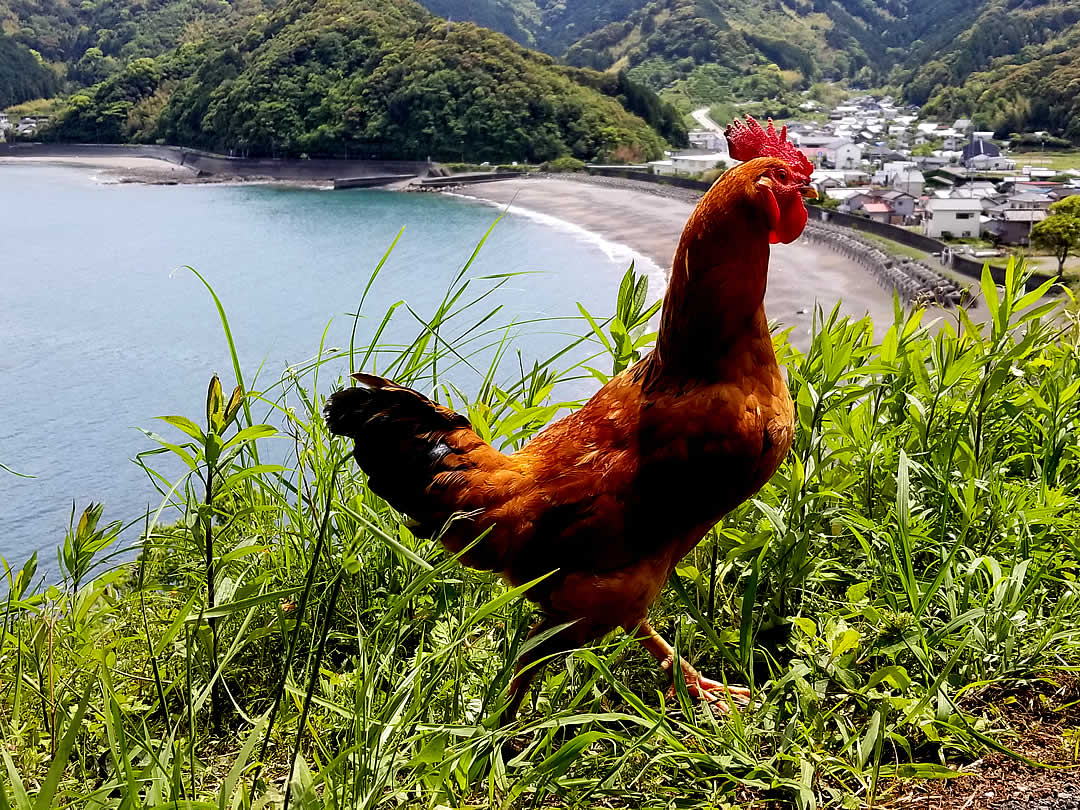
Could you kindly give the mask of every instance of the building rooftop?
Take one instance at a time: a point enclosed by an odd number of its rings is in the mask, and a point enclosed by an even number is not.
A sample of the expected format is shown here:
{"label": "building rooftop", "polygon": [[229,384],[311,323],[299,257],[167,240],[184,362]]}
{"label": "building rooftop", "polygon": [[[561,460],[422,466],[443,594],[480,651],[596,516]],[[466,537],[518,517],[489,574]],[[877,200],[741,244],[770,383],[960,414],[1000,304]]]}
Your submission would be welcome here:
{"label": "building rooftop", "polygon": [[988,141],[981,139],[975,139],[964,147],[962,154],[964,160],[970,160],[974,158],[982,156],[994,158],[1001,156],[1000,148]]}
{"label": "building rooftop", "polygon": [[1010,222],[1040,222],[1048,217],[1048,212],[1042,209],[1021,209],[1009,208],[1001,209],[991,209],[994,217]]}
{"label": "building rooftop", "polygon": [[965,198],[933,198],[927,202],[927,209],[933,211],[981,211],[983,206],[979,199]]}

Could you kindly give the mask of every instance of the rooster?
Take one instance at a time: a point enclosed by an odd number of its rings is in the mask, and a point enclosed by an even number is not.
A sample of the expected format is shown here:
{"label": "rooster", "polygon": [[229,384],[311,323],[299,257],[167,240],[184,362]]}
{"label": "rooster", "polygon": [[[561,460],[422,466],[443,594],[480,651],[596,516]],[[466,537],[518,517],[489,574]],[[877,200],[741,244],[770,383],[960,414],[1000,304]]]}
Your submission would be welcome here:
{"label": "rooster", "polygon": [[540,661],[621,628],[633,634],[672,677],[682,677],[690,694],[728,711],[730,701],[746,702],[750,693],[702,676],[650,626],[646,613],[679,562],[724,515],[756,493],[778,469],[794,438],[793,405],[776,359],[763,305],[771,243],[792,243],[806,226],[812,164],[769,122],[765,129],[750,117],[726,128],[732,158],[745,161],[722,175],[700,201],[686,225],[675,253],[654,351],[602,387],[583,407],[546,428],[517,452],[505,455],[479,437],[466,418],[387,378],[355,373],[356,386],[333,393],[323,411],[330,432],[355,440],[354,460],[367,474],[369,488],[410,519],[414,535],[427,538],[438,534],[446,549],[457,554],[487,532],[461,559],[467,566],[497,572],[515,586],[546,576],[526,593],[543,611],[529,636],[547,636],[520,656],[501,717],[502,724],[514,718]]}

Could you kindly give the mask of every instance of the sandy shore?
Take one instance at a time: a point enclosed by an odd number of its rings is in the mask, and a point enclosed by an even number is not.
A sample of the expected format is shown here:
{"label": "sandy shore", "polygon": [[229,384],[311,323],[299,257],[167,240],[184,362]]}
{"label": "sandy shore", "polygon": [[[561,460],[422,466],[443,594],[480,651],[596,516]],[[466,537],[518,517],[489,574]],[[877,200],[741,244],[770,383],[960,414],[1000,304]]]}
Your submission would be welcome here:
{"label": "sandy shore", "polygon": [[166,183],[170,184],[190,182],[201,179],[192,169],[152,158],[91,156],[20,156],[16,157],[0,157],[0,166],[36,164],[73,167],[93,170],[97,171],[101,179],[106,182]]}
{"label": "sandy shore", "polygon": [[202,175],[192,168],[153,158],[137,157],[91,156],[0,156],[0,166],[33,164],[74,167],[93,171],[97,179],[105,183],[131,183],[159,185],[201,184],[270,183],[301,187],[330,188],[330,182],[280,179],[265,177],[240,177],[226,174]]}
{"label": "sandy shore", "polygon": [[[559,178],[529,178],[468,186],[457,193],[480,199],[563,219],[625,246],[668,270],[683,227],[694,205],[690,200]],[[839,299],[842,312],[857,317],[869,313],[880,326],[893,322],[892,297],[866,271],[845,257],[801,240],[791,245],[774,245],[766,301],[767,315],[785,327],[793,326],[792,343],[804,348],[808,342],[814,305],[818,302],[828,313]]]}

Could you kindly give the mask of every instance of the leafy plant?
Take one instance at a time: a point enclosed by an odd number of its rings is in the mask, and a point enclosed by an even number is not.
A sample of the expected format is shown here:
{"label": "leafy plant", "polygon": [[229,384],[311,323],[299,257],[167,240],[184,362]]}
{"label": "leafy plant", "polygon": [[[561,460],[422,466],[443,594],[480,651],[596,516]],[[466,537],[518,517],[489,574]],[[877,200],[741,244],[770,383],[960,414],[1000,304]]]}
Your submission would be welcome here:
{"label": "leafy plant", "polygon": [[[62,588],[39,585],[33,558],[17,572],[4,563],[8,589],[0,630],[1,806],[189,807],[299,807],[738,806],[741,797],[772,795],[804,808],[874,803],[899,778],[951,778],[957,765],[990,750],[1006,750],[1007,719],[977,697],[988,684],[1019,686],[1034,676],[1080,663],[1080,331],[1074,318],[1046,299],[1051,283],[1027,293],[1022,269],[1010,266],[1003,288],[983,276],[983,324],[964,311],[928,329],[926,312],[897,310],[890,325],[818,311],[805,353],[774,336],[796,405],[797,439],[782,469],[754,500],[734,511],[681,563],[650,621],[671,633],[680,652],[712,675],[750,683],[755,701],[723,720],[681,694],[665,700],[651,658],[625,637],[606,640],[553,662],[539,681],[536,699],[509,729],[493,728],[516,657],[525,649],[530,607],[494,576],[465,570],[434,541],[420,540],[350,467],[346,443],[328,436],[319,414],[323,398],[349,369],[391,374],[468,413],[479,431],[503,447],[519,446],[567,406],[555,393],[564,382],[606,378],[633,363],[651,342],[646,287],[632,270],[624,277],[611,319],[584,312],[564,351],[531,365],[511,363],[511,331],[483,301],[506,278],[470,279],[463,270],[431,316],[395,306],[368,337],[359,332],[348,354],[324,350],[275,381],[242,383],[227,402],[215,377],[208,391],[205,427],[178,416],[165,419],[186,437],[180,445],[162,438],[139,459],[162,493],[162,504],[143,521],[139,561],[118,564],[91,507],[69,536],[66,570],[85,572]],[[394,317],[414,319],[417,336],[406,346],[379,342]],[[265,465],[259,445],[273,436],[289,438],[289,464]],[[182,474],[172,479],[151,463],[166,455],[181,460]]]}

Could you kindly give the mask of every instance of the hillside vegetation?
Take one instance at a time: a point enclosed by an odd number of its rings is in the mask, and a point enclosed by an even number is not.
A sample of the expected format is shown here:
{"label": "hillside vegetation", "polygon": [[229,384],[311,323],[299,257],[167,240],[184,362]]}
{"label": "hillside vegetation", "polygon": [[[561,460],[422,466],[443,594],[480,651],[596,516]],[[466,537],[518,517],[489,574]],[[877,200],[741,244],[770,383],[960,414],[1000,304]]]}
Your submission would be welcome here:
{"label": "hillside vegetation", "polygon": [[972,118],[982,127],[995,130],[1002,138],[1010,133],[1044,129],[1080,142],[1080,6],[1067,0],[994,0],[970,27],[916,70],[905,87],[906,96],[915,103],[927,103],[927,113]]}
{"label": "hillside vegetation", "polygon": [[45,66],[34,53],[11,38],[0,34],[0,109],[31,99],[49,96],[56,92],[59,84],[54,73]]}
{"label": "hillside vegetation", "polygon": [[[1070,0],[575,0],[425,0],[426,9],[452,21],[449,27],[404,0],[391,0],[376,7],[342,8],[343,25],[300,2],[195,0],[0,0],[0,27],[17,45],[40,52],[68,93],[119,77],[138,59],[152,58],[159,78],[149,96],[113,85],[80,94],[92,102],[94,121],[81,120],[77,132],[145,138],[183,131],[199,144],[275,154],[325,150],[379,150],[381,140],[396,150],[417,148],[394,133],[395,116],[374,116],[368,100],[388,89],[385,77],[362,82],[346,81],[343,71],[367,70],[374,62],[329,43],[334,35],[349,36],[358,14],[379,14],[396,21],[391,27],[368,20],[363,25],[382,30],[377,45],[400,63],[390,81],[404,70],[425,104],[444,90],[464,101],[476,87],[470,82],[445,84],[419,75],[474,67],[456,48],[515,63],[507,70],[481,68],[494,79],[542,84],[532,95],[551,99],[570,84],[589,86],[619,100],[676,145],[684,142],[678,115],[637,91],[627,94],[609,81],[574,73],[480,33],[469,35],[465,20],[500,32],[569,66],[626,74],[620,86],[636,85],[662,95],[686,112],[691,106],[763,102],[753,111],[781,117],[796,115],[807,96],[823,101],[833,81],[860,88],[888,86],[937,117],[968,117],[1001,135],[1038,129],[1080,140],[1075,71],[1080,43],[1080,7]],[[537,137],[512,137],[497,160],[550,153],[544,143],[561,143],[577,157],[602,153],[610,137],[574,132],[551,122],[586,98],[573,87],[561,111],[540,117]],[[241,127],[237,118],[267,100],[257,86],[275,80],[278,70],[297,94],[312,96],[298,83],[323,71],[312,84],[335,93],[327,101],[283,99],[282,110],[262,109],[262,116],[295,120]],[[421,111],[413,122],[438,133],[436,151],[457,160],[453,145],[476,134],[458,112],[444,116]],[[157,119],[175,87],[199,71],[205,87],[185,89],[202,100]],[[513,118],[518,128],[532,128],[539,120],[513,89],[499,118]],[[230,88],[256,87],[251,103],[224,89],[209,103],[211,81],[228,81]],[[420,40],[438,48],[423,56],[403,46],[421,23],[430,27]],[[634,135],[629,151],[651,155],[654,144]],[[269,65],[291,49],[299,49],[297,65]],[[630,126],[604,113],[602,125],[625,134]],[[350,113],[350,122],[329,120],[337,112]],[[310,27],[301,38],[292,26]],[[125,108],[133,118],[118,125]],[[305,39],[318,48],[306,54]],[[265,43],[281,35],[280,46]]]}
{"label": "hillside vegetation", "polygon": [[623,20],[644,6],[646,0],[498,0],[424,0],[423,4],[439,16],[459,20],[468,20],[506,34],[522,44],[559,57],[578,39],[612,22]]}
{"label": "hillside vegetation", "polygon": [[[575,64],[600,69],[628,69],[633,80],[692,104],[774,100],[768,111],[787,116],[800,100],[792,91],[809,89],[815,81],[846,81],[856,87],[893,86],[911,103],[929,103],[928,113],[948,117],[974,117],[980,125],[1002,133],[1043,128],[1075,139],[1080,138],[1080,116],[1074,105],[1080,6],[1069,0],[713,0],[591,0],[570,4],[525,0],[425,0],[441,14],[479,21]],[[558,25],[573,4],[576,16],[569,28]],[[552,34],[564,30],[572,32],[573,41]]]}
{"label": "hillside vegetation", "polygon": [[120,69],[129,61],[142,57],[155,57],[183,42],[196,40],[218,25],[230,25],[263,9],[261,0],[237,0],[231,3],[220,0],[71,0],[0,0],[0,30],[25,47],[38,51],[45,60],[53,64],[58,74],[69,77],[75,84],[91,84]]}
{"label": "hillside vegetation", "polygon": [[[276,11],[254,17],[248,25],[185,45],[156,59],[138,59],[87,92],[74,95],[52,136],[63,140],[165,142],[243,154],[283,156],[313,155],[451,160],[541,161],[567,154],[584,159],[618,154],[634,160],[658,156],[665,141],[644,120],[627,111],[619,99],[664,125],[664,111],[639,94],[630,99],[618,79],[561,67],[550,57],[521,48],[506,37],[468,23],[447,24],[409,0],[294,0]],[[678,142],[682,126],[668,114],[668,133]]]}
{"label": "hillside vegetation", "polygon": [[[347,442],[328,436],[318,410],[352,368],[393,376],[457,408],[498,448],[514,449],[573,404],[558,399],[558,382],[618,372],[649,347],[648,312],[629,273],[611,321],[592,315],[563,322],[568,346],[591,347],[583,366],[568,366],[562,352],[531,367],[484,359],[515,355],[506,338],[509,316],[483,303],[495,281],[460,278],[406,346],[379,342],[380,323],[414,313],[362,311],[349,352],[329,350],[245,389],[251,371],[233,354],[236,394],[212,382],[204,415],[164,416],[137,459],[162,494],[161,510],[104,526],[100,506],[75,519],[58,555],[63,580],[39,588],[35,560],[4,565],[9,595],[0,604],[1,807],[277,808],[286,785],[296,808],[539,807],[702,808],[891,806],[912,788],[898,779],[947,779],[991,751],[1020,746],[1034,732],[1010,713],[1042,702],[1030,685],[1080,662],[1080,342],[1077,324],[1048,304],[1011,267],[1003,290],[985,275],[977,325],[966,315],[930,332],[920,310],[883,325],[816,313],[811,346],[800,354],[779,334],[774,340],[796,404],[796,440],[782,468],[756,497],[725,518],[678,567],[649,620],[705,673],[753,688],[752,705],[722,720],[681,692],[667,699],[650,655],[620,634],[552,661],[512,727],[492,728],[533,613],[496,575],[465,570],[433,540],[419,540],[355,470]],[[116,550],[141,539],[140,563],[119,565]],[[1071,737],[1049,728],[1046,749],[1072,751]]]}
{"label": "hillside vegetation", "polygon": [[[913,43],[946,42],[977,14],[969,2],[918,0],[624,0],[585,0],[575,4],[547,3],[531,0],[426,0],[427,5],[444,15],[477,20],[574,63],[606,70],[613,65],[640,68],[638,75],[647,74],[657,89],[692,75],[700,66],[719,66],[731,77],[752,72],[757,65],[773,63],[785,71],[797,71],[799,81],[854,79],[867,85],[882,82],[892,68],[906,61]],[[562,24],[572,4],[576,15],[568,29],[574,36],[572,43],[548,34],[567,28]],[[720,100],[699,95],[699,100]]]}

